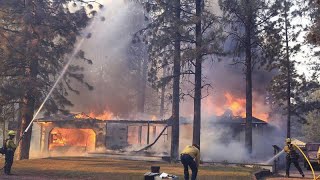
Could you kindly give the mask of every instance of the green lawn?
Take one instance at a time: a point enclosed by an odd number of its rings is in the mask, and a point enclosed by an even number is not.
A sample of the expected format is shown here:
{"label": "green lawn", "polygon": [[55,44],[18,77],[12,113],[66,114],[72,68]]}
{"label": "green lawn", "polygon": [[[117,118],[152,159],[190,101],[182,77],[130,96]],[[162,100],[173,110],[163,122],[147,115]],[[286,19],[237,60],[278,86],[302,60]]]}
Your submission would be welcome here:
{"label": "green lawn", "polygon": [[[59,158],[33,159],[29,160],[15,161],[13,167],[12,172],[15,174],[8,179],[22,179],[26,178],[35,179],[95,179],[122,180],[128,180],[143,179],[143,174],[149,171],[151,165],[157,165],[161,167],[159,171],[177,175],[182,178],[183,170],[181,164],[172,164],[161,162],[156,162],[134,161],[103,158],[77,157],[61,157]],[[215,166],[201,166],[199,170],[199,180],[209,179],[212,180],[247,180],[252,178],[253,169],[241,167]],[[4,175],[0,175],[0,179],[3,179]]]}

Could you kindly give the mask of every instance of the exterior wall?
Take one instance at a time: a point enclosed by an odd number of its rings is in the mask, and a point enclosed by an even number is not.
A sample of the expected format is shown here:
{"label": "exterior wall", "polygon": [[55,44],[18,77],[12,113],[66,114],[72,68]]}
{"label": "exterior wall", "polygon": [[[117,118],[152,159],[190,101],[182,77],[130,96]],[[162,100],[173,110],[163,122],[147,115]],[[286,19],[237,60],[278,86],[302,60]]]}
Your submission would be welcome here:
{"label": "exterior wall", "polygon": [[127,139],[128,135],[128,126],[127,124],[117,123],[107,123],[106,128],[107,135],[105,139],[105,142],[107,149],[113,149],[111,150],[120,149],[127,147],[128,145]]}
{"label": "exterior wall", "polygon": [[63,121],[59,122],[44,122],[40,123],[40,149],[41,153],[47,154],[48,153],[49,141],[50,132],[55,128],[66,128],[87,129],[91,129],[95,132],[96,136],[96,148],[106,148],[106,143],[105,145],[107,131],[106,133],[106,124],[105,122],[101,123],[97,123],[96,121],[78,121],[80,122],[74,121],[69,121],[71,122],[66,121]]}
{"label": "exterior wall", "polygon": [[[117,150],[125,148],[131,145],[147,145],[147,133],[148,126],[146,124],[134,123],[122,123],[103,121],[80,120],[78,121],[67,121],[47,122],[43,121],[39,123],[40,122],[36,122],[40,125],[40,147],[39,151],[45,155],[48,154],[49,140],[51,131],[55,128],[66,128],[87,129],[91,129],[95,132],[96,136],[96,150],[106,149]],[[149,133],[149,143],[153,142],[160,132],[163,129],[164,125],[158,124],[150,124]],[[133,140],[131,144],[128,143],[130,133],[134,135],[137,139],[137,142]],[[129,127],[136,127],[135,130],[129,133]],[[164,137],[168,141],[168,135]]]}

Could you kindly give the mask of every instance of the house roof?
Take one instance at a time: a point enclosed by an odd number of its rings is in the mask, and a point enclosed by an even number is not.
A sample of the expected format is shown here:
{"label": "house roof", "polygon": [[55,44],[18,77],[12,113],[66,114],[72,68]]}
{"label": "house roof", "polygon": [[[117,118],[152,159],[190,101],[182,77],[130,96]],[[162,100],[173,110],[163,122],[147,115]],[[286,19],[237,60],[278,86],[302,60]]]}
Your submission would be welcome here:
{"label": "house roof", "polygon": [[[218,116],[216,122],[219,123],[224,123],[241,124],[245,124],[246,120],[247,119],[242,117],[236,116]],[[268,124],[267,122],[262,120],[255,117],[252,117],[252,124]]]}
{"label": "house roof", "polygon": [[[213,124],[217,123],[218,124],[245,124],[246,120],[245,118],[237,116],[231,116],[223,115],[221,116],[213,116],[209,118]],[[253,117],[252,120],[252,124],[256,125],[259,124],[265,125],[269,123],[267,122],[262,120],[255,117]],[[180,117],[180,124],[189,124],[193,123],[191,118]]]}
{"label": "house roof", "polygon": [[69,114],[55,114],[50,116],[46,116],[42,118],[36,119],[35,122],[73,122],[90,121],[90,122],[94,121],[98,123],[141,123],[145,124],[149,123],[154,124],[167,124],[167,120],[127,120],[123,119],[115,120],[102,120],[90,117],[90,116],[84,113],[71,113]]}

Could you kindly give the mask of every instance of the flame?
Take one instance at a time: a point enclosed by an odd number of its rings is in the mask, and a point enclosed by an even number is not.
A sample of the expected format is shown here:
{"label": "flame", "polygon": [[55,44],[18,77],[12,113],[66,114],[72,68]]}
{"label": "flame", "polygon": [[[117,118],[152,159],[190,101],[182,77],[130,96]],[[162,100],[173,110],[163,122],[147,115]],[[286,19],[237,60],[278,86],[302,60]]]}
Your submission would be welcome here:
{"label": "flame", "polygon": [[104,111],[103,113],[99,114],[95,113],[93,111],[89,112],[89,114],[81,113],[80,113],[74,116],[74,118],[81,119],[91,119],[106,120],[110,120],[114,119],[114,115],[113,113],[108,111]]}
{"label": "flame", "polygon": [[77,147],[82,148],[86,151],[93,151],[95,148],[95,142],[96,136],[93,130],[91,129],[79,129],[59,128],[54,128],[51,132],[49,138],[50,136],[49,145],[49,150],[54,150],[60,148],[58,147],[63,147],[67,148],[72,147]]}
{"label": "flame", "polygon": [[[247,117],[246,116],[246,102],[245,98],[236,97],[229,92],[225,92],[223,97],[214,98],[212,97],[206,98],[203,102],[205,106],[204,107],[204,112],[208,115],[210,116],[215,115],[220,116],[226,113],[226,111],[230,110],[231,111],[233,116],[239,116],[243,118]],[[266,106],[262,101],[262,100],[257,97],[256,94],[253,94],[253,116],[264,121],[268,121],[269,116],[268,113],[269,107]]]}
{"label": "flame", "polygon": [[226,99],[226,105],[225,103],[224,107],[231,110],[233,115],[234,116],[238,116],[245,117],[246,115],[245,104],[246,106],[246,100],[241,98],[237,98],[233,97],[230,93],[225,93],[224,95]]}
{"label": "flame", "polygon": [[105,110],[104,112],[100,114],[95,114],[97,113],[91,112],[89,113],[89,117],[101,120],[110,120],[114,119],[114,114],[112,112],[108,111]]}
{"label": "flame", "polygon": [[78,113],[80,114],[76,114],[74,117],[74,118],[79,119],[90,119],[91,117],[84,113]]}

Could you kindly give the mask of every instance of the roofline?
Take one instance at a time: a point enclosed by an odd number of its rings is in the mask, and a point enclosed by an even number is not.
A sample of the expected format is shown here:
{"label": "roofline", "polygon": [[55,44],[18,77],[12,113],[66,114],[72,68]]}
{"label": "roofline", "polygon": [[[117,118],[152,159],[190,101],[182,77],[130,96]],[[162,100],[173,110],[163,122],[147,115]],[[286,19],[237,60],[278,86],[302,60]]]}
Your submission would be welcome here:
{"label": "roofline", "polygon": [[65,122],[76,122],[81,123],[83,121],[94,121],[98,123],[127,123],[148,124],[167,124],[168,122],[168,120],[107,120],[89,119],[72,119],[56,120],[46,120],[42,118],[34,121],[35,122],[50,122],[54,123]]}

